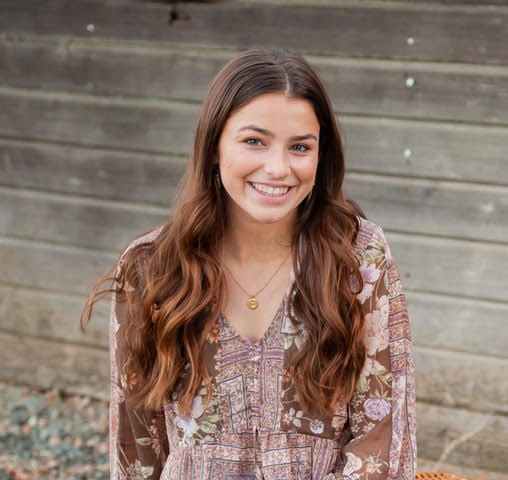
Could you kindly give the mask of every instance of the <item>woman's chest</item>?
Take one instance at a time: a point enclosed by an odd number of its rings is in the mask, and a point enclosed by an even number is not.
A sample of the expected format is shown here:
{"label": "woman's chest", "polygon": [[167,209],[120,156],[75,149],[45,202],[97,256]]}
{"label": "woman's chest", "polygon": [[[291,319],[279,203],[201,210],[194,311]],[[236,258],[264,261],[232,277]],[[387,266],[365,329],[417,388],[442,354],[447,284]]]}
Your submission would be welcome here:
{"label": "woman's chest", "polygon": [[174,394],[171,402],[167,402],[165,410],[168,435],[171,443],[181,446],[207,443],[240,442],[252,433],[255,428],[260,432],[293,432],[333,439],[338,439],[347,418],[346,410],[337,409],[336,415],[325,417],[316,411],[305,412],[298,401],[295,386],[287,373],[293,350],[300,348],[306,340],[306,332],[301,328],[297,328],[288,317],[285,299],[262,338],[257,342],[252,342],[240,335],[222,316],[208,336],[205,352],[205,361],[211,381],[213,399],[205,406],[206,389],[203,384],[192,401],[192,411],[190,417],[183,417],[178,410],[178,393]]}
{"label": "woman's chest", "polygon": [[[241,291],[229,278],[226,284],[226,294],[221,312],[221,321],[231,329],[233,334],[237,334],[249,343],[258,343],[264,338],[272,325],[279,317],[283,302],[287,299],[294,280],[293,270],[280,272],[279,276],[271,282],[269,291],[265,289],[255,294],[249,294],[245,291]],[[230,337],[229,332],[225,332],[225,337]]]}

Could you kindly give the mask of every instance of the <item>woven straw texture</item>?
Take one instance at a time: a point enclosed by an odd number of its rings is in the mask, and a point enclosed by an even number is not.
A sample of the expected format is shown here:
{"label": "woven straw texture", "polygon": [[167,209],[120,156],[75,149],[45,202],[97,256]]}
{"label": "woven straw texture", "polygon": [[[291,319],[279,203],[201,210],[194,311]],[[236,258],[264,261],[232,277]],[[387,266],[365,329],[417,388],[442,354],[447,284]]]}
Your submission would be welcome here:
{"label": "woven straw texture", "polygon": [[415,480],[470,480],[466,477],[460,476],[452,473],[439,471],[417,471],[415,476]]}

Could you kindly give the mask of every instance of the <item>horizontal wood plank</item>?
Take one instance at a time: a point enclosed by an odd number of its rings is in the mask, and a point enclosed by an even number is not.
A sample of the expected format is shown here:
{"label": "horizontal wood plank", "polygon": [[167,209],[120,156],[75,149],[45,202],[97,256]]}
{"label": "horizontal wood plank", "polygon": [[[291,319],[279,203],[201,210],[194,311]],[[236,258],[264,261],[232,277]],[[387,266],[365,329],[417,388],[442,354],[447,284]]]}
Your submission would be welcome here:
{"label": "horizontal wood plank", "polygon": [[480,70],[477,65],[457,65],[401,61],[363,61],[347,59],[319,57],[312,64],[323,81],[332,100],[340,113],[367,115],[456,122],[474,122],[507,125],[508,115],[505,110],[508,99],[508,69],[504,67],[491,67],[485,66]]}
{"label": "horizontal wood plank", "polygon": [[[29,288],[0,285],[0,330],[21,335],[26,335],[52,341],[61,341],[98,347],[107,348],[108,344],[108,325],[110,310],[110,300],[109,296],[95,304],[92,314],[92,318],[83,332],[80,328],[79,322],[82,309],[86,301],[86,297],[73,296]],[[101,287],[101,290],[110,286],[106,284]]]}
{"label": "horizontal wood plank", "polygon": [[[508,336],[508,305],[503,304],[408,291],[406,295],[411,326],[412,338],[415,345],[487,355],[507,356],[505,340]],[[73,296],[18,286],[2,285],[0,289],[0,329],[39,336],[43,338],[94,345],[100,347],[106,346],[107,328],[107,318],[109,314],[109,297],[98,303],[93,312],[93,317],[84,333],[78,329],[78,320],[86,297]]]}
{"label": "horizontal wood plank", "polygon": [[153,225],[165,223],[170,213],[170,208],[143,206],[113,202],[106,202],[99,200],[43,193],[26,190],[0,189],[0,202],[3,206],[5,214],[0,221],[0,235],[60,244],[66,244],[93,249],[114,251],[118,245],[118,239],[127,239],[132,232],[149,230]]}
{"label": "horizontal wood plank", "polygon": [[59,94],[48,95],[36,92],[0,88],[0,100],[4,107],[0,117],[0,134],[11,136],[56,141],[74,142],[84,146],[104,146],[135,150],[144,150],[163,153],[181,153],[189,151],[192,142],[191,137],[192,126],[196,123],[198,115],[198,106],[184,104],[180,102],[163,102],[132,100],[81,95]]}
{"label": "horizontal wood plank", "polygon": [[504,246],[469,241],[410,235],[393,232],[385,232],[390,248],[399,267],[403,285],[406,289],[430,293],[437,293],[504,302],[508,302],[508,294],[505,287],[499,282],[499,266],[505,264],[508,260],[508,249]]}
{"label": "horizontal wood plank", "polygon": [[[508,0],[313,0],[313,5],[316,6],[335,5],[333,6],[342,5],[352,6],[367,5],[375,5],[380,6],[385,5],[404,6],[409,3],[418,3],[446,5],[452,5],[457,4],[461,6],[468,5],[476,5],[480,6],[491,5],[508,6]],[[270,0],[270,4],[276,4],[289,6],[298,4],[303,5],[308,4],[308,0]],[[238,2],[262,4],[266,4],[268,0],[234,0]]]}
{"label": "horizontal wood plank", "polygon": [[[342,116],[342,122],[350,171],[454,180],[484,182],[506,185],[508,176],[499,174],[508,170],[508,161],[504,139],[508,133],[508,129],[477,126],[406,120],[402,121],[389,119]],[[480,159],[482,168],[477,168]]]}
{"label": "horizontal wood plank", "polygon": [[3,269],[3,277],[0,283],[4,285],[21,286],[81,296],[88,294],[93,284],[101,276],[115,264],[122,249],[129,242],[123,238],[118,239],[118,254],[114,254],[60,245],[41,244],[18,239],[0,238],[0,263]]}
{"label": "horizontal wood plank", "polygon": [[0,373],[0,380],[41,387],[47,389],[57,388],[68,392],[84,394],[107,400],[109,396],[109,355],[107,350],[35,338],[23,335],[0,332],[0,362],[2,366]]}
{"label": "horizontal wood plank", "polygon": [[17,136],[55,141],[61,141],[91,146],[113,146],[127,150],[147,150],[160,153],[181,153],[189,150],[194,126],[197,119],[198,111],[197,107],[179,102],[139,101],[101,97],[54,94],[50,95],[27,91],[19,92],[0,88],[0,102],[3,106],[0,116],[0,135]]}
{"label": "horizontal wood plank", "polygon": [[[384,176],[350,174],[346,177],[345,188],[346,195],[358,202],[368,217],[388,230],[504,243],[508,237],[508,227],[503,220],[508,207],[508,187],[480,187],[470,184],[461,184],[391,178]],[[140,231],[148,229],[152,225],[166,222],[172,205],[159,206],[110,201],[15,188],[0,188],[0,202],[4,207],[5,214],[0,220],[0,235],[10,236],[94,248],[114,250],[118,236],[125,236],[126,231]],[[128,185],[122,185],[122,179],[128,172],[110,181],[109,190],[127,196]],[[155,197],[153,184],[148,176],[144,187]],[[145,200],[143,193],[140,189],[135,200],[139,202]],[[166,191],[159,188],[159,203],[164,199]],[[481,229],[471,229],[471,224],[482,225]]]}
{"label": "horizontal wood plank", "polygon": [[445,460],[450,463],[466,467],[480,468],[502,472],[508,471],[508,458],[505,453],[508,449],[508,416],[476,412],[465,409],[447,407],[429,404],[417,399],[416,419],[417,424],[418,455],[424,457],[438,460],[446,452]]}
{"label": "horizontal wood plank", "polygon": [[[190,150],[199,110],[198,106],[168,101],[129,100],[88,95],[55,94],[51,95],[25,90],[0,88],[0,102],[3,106],[0,116],[0,135],[21,139],[26,138],[56,142],[64,142],[81,146],[101,147],[169,154],[187,154]],[[445,123],[358,117],[343,114],[339,121],[343,129],[350,172],[354,171],[473,181],[482,181],[508,185],[508,176],[499,174],[508,168],[508,160],[505,150],[505,140],[508,128],[449,124]],[[478,158],[482,158],[482,169],[478,168]]]}
{"label": "horizontal wood plank", "polygon": [[177,185],[188,163],[186,156],[181,156],[139,153],[134,153],[49,144],[41,142],[31,142],[0,139],[0,185],[24,189],[35,189],[49,192],[71,194],[105,199],[143,203],[166,207],[171,204],[175,197]]}
{"label": "horizontal wood plank", "polygon": [[193,102],[201,102],[208,86],[213,77],[234,55],[230,50],[210,50],[191,48],[161,48],[157,45],[126,45],[122,43],[115,45],[92,42],[75,39],[71,42],[66,42],[59,39],[49,41],[42,37],[27,39],[6,37],[0,40],[0,84],[23,87],[83,92],[91,92],[103,95],[126,95],[130,96],[187,100]]}
{"label": "horizontal wood plank", "polygon": [[500,399],[508,398],[508,354],[503,358],[483,356],[424,347],[415,346],[414,351],[417,391],[420,399],[429,402],[448,406],[488,412],[495,412],[506,415],[508,414],[508,405]]}
{"label": "horizontal wood plank", "polygon": [[[489,186],[430,180],[423,180],[365,174],[348,174],[344,184],[344,189],[348,197],[352,198],[360,204],[368,217],[388,230],[426,234],[431,235],[507,243],[508,235],[508,225],[505,221],[508,210],[508,187]],[[477,224],[480,228],[471,228]]]}
{"label": "horizontal wood plank", "polygon": [[[228,51],[210,51],[191,49],[167,49],[100,45],[83,42],[48,42],[5,38],[0,40],[0,83],[11,86],[107,94],[165,98],[201,102],[213,77],[234,54]],[[330,57],[308,56],[307,59],[321,77],[337,110],[342,113],[376,115],[440,120],[508,124],[508,69],[504,67],[485,67],[479,71],[477,66],[388,61],[367,61]],[[415,81],[412,87],[405,86],[409,78]]]}
{"label": "horizontal wood plank", "polygon": [[401,5],[331,6],[316,8],[312,6],[258,5],[235,3],[215,4],[193,3],[178,3],[170,21],[171,5],[131,2],[105,2],[98,0],[76,0],[63,4],[57,0],[45,0],[35,3],[21,4],[15,0],[3,0],[0,4],[0,30],[12,34],[39,34],[52,36],[94,38],[177,43],[203,46],[247,48],[252,45],[274,45],[311,52],[346,56],[508,64],[508,53],[504,47],[508,14],[505,9],[446,6],[430,8],[424,5]]}
{"label": "horizontal wood plank", "polygon": [[[508,298],[506,290],[498,278],[499,266],[508,263],[508,250],[504,247],[473,242],[405,235],[387,231],[388,242],[401,272],[403,284],[406,289],[430,293],[438,293],[506,302]],[[81,295],[88,291],[93,282],[112,265],[118,256],[113,254],[56,245],[43,244],[4,237],[0,239],[0,263],[3,267],[3,277],[1,283],[19,285]],[[133,238],[143,232],[127,233],[118,237],[118,253]]]}
{"label": "horizontal wood plank", "polygon": [[508,335],[508,304],[502,303],[474,300],[465,298],[408,291],[406,294],[413,341],[417,345],[481,354],[487,354],[508,357],[506,342]]}
{"label": "horizontal wood plank", "polygon": [[[479,356],[471,356],[449,352],[442,352],[435,350],[428,352],[421,348],[416,346],[414,350],[418,399],[446,406],[506,414],[506,406],[498,401],[506,396],[508,385],[505,381],[508,365],[508,359],[496,359]],[[29,345],[33,343],[45,343],[57,345],[63,345],[68,353],[75,351],[81,352],[84,357],[84,365],[89,357],[95,357],[100,349],[54,340],[47,337],[37,338],[33,336],[28,332],[12,332],[0,331],[0,337],[14,336],[21,339]],[[14,359],[6,364],[11,372],[23,369],[23,361],[27,357],[21,356],[18,360]],[[60,365],[53,363],[53,356],[42,357],[40,367],[50,369]],[[66,372],[66,378],[74,383],[79,382],[78,378],[83,372],[79,370],[73,373]],[[78,360],[64,357],[60,366]],[[45,380],[54,382],[56,371]],[[30,371],[30,366],[25,364],[25,369]],[[37,352],[26,352],[27,356]],[[107,332],[104,340],[107,342]],[[72,388],[70,383],[67,388]],[[22,382],[27,381],[20,378]]]}

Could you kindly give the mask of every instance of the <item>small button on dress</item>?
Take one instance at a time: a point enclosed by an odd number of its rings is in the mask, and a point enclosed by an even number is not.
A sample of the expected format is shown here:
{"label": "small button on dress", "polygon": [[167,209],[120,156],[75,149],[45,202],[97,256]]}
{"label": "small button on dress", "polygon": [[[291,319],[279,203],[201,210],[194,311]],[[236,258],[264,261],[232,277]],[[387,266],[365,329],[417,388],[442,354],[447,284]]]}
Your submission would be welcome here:
{"label": "small button on dress", "polygon": [[[408,315],[399,272],[381,227],[359,216],[360,227],[355,246],[365,287],[357,296],[365,314],[365,342],[367,358],[352,398],[345,406],[340,401],[330,416],[324,416],[314,406],[307,412],[302,407],[288,371],[292,355],[309,340],[302,323],[295,321],[289,296],[294,274],[277,311],[259,342],[252,342],[238,334],[222,314],[208,336],[205,349],[205,361],[212,385],[212,401],[205,406],[206,387],[202,385],[192,401],[190,417],[182,417],[178,408],[179,389],[174,392],[159,411],[136,410],[128,400],[137,378],[126,369],[124,345],[128,311],[122,295],[113,295],[110,322],[111,384],[110,419],[110,455],[112,479],[210,480],[360,480],[413,479],[416,467],[415,406],[414,368]],[[150,242],[161,231],[158,229],[130,243],[129,248],[141,242]],[[186,368],[182,381],[188,373]]]}

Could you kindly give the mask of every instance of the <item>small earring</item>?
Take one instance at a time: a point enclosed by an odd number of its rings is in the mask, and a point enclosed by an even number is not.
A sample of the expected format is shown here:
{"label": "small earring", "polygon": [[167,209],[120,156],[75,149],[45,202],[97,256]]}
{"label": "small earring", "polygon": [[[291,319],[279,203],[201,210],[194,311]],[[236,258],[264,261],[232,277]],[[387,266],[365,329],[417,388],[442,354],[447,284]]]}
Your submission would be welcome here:
{"label": "small earring", "polygon": [[314,184],[311,187],[311,189],[309,193],[306,197],[305,199],[305,203],[307,206],[310,202],[312,196]]}
{"label": "small earring", "polygon": [[221,185],[220,172],[218,164],[213,164],[214,179],[217,190],[219,190],[221,189]]}

